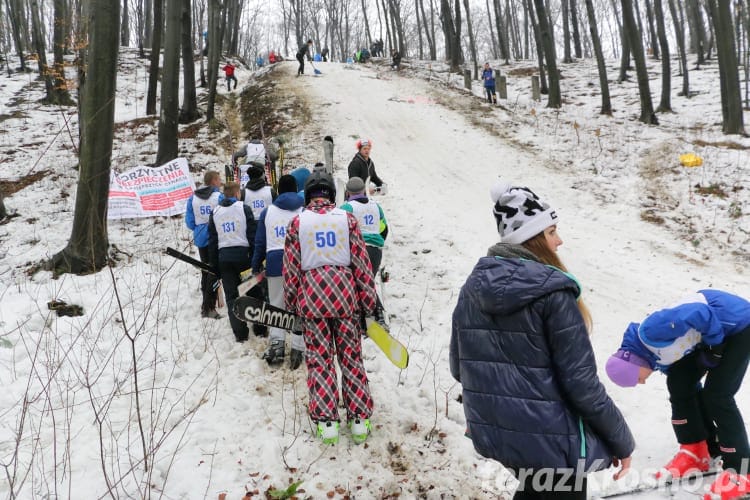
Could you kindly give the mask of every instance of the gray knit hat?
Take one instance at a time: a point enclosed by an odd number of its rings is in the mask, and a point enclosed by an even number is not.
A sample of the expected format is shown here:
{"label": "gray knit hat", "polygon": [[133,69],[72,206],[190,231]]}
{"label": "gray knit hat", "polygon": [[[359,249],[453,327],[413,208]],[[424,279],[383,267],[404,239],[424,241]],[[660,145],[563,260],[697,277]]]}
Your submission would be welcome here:
{"label": "gray knit hat", "polygon": [[346,191],[353,194],[358,194],[364,192],[366,187],[364,181],[359,177],[354,177],[350,178],[346,185]]}

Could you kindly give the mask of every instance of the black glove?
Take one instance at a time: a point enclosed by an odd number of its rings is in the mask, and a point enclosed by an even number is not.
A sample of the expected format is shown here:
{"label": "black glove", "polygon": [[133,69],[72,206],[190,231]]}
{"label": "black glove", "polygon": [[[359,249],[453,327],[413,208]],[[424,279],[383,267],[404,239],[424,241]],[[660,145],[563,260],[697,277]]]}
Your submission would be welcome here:
{"label": "black glove", "polygon": [[721,363],[725,344],[716,344],[718,345],[710,346],[706,345],[699,351],[698,358],[699,361],[702,366],[709,369],[717,367]]}

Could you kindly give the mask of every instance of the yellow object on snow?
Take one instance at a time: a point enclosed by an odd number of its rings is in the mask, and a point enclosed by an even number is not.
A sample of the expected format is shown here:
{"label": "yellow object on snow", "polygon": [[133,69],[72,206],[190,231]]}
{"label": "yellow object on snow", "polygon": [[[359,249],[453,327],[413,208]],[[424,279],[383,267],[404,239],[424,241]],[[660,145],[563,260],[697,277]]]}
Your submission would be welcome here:
{"label": "yellow object on snow", "polygon": [[686,167],[696,167],[701,166],[703,162],[702,158],[693,153],[689,153],[685,154],[681,154],[679,158],[682,165]]}

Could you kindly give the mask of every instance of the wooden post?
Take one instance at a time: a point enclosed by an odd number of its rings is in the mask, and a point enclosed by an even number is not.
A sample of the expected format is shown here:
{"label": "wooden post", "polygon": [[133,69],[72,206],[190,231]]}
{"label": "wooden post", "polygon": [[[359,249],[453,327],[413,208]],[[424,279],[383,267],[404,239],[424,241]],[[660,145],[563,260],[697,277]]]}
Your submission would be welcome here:
{"label": "wooden post", "polygon": [[499,98],[503,99],[507,99],[507,80],[506,76],[499,76],[496,78],[497,86],[497,91]]}
{"label": "wooden post", "polygon": [[541,101],[540,84],[540,80],[538,75],[534,75],[531,77],[532,91],[532,99],[536,101]]}
{"label": "wooden post", "polygon": [[471,90],[472,86],[471,77],[471,70],[467,69],[465,70],[464,71],[464,84],[466,89]]}

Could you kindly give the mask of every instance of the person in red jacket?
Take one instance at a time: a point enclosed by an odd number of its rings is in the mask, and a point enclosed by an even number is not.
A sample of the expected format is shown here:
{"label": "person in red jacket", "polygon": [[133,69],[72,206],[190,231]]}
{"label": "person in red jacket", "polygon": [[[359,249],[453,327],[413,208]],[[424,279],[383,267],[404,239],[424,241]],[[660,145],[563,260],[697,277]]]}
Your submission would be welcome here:
{"label": "person in red jacket", "polygon": [[317,433],[325,445],[338,443],[339,425],[337,375],[333,357],[337,356],[342,378],[342,393],[352,437],[356,444],[364,443],[371,430],[370,419],[373,403],[362,358],[363,316],[372,314],[376,304],[375,285],[365,244],[355,216],[335,207],[335,184],[331,175],[323,171],[314,171],[305,183],[305,197],[306,209],[292,219],[287,229],[282,267],[285,307],[302,318],[306,350],[307,382],[309,393],[309,415],[317,424]]}
{"label": "person in red jacket", "polygon": [[234,89],[236,89],[238,81],[234,74],[236,67],[229,62],[222,68],[225,73],[228,91],[232,90],[231,86],[231,82],[234,81]]}

